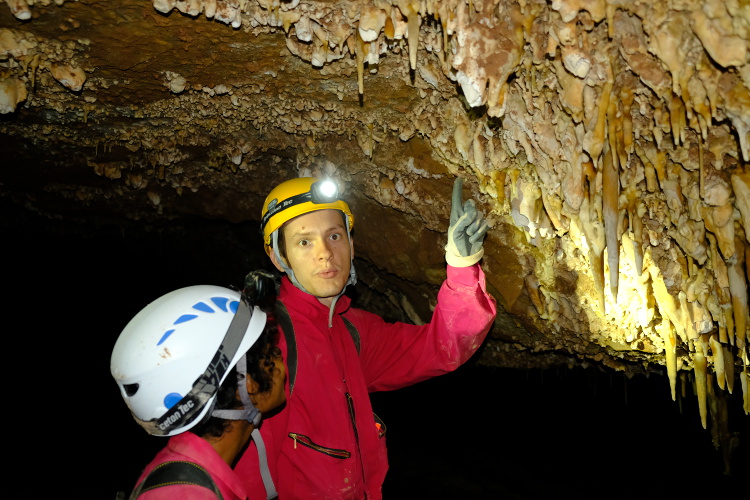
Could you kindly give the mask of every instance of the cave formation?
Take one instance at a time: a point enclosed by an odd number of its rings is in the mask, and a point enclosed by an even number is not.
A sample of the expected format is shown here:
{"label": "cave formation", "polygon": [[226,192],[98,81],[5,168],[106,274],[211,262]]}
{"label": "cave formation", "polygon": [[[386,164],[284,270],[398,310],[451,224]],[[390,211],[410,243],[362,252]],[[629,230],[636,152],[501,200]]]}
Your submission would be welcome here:
{"label": "cave formation", "polygon": [[499,302],[499,315],[477,363],[505,368],[592,367],[634,375],[666,373],[665,398],[679,399],[691,385],[698,417],[717,447],[728,447],[732,432],[726,428],[726,399],[739,399],[745,419],[750,419],[748,277],[750,254],[750,3],[738,1],[633,1],[587,0],[447,1],[173,0],[135,1],[8,0],[0,13],[0,192],[5,207],[49,218],[80,221],[83,230],[107,223],[125,227],[159,226],[195,218],[257,225],[267,190],[288,177],[310,174],[334,178],[354,209],[357,265],[362,306],[402,321],[427,322],[446,268],[443,255],[453,179],[463,177],[465,194],[476,199],[490,225],[483,262],[489,289]]}

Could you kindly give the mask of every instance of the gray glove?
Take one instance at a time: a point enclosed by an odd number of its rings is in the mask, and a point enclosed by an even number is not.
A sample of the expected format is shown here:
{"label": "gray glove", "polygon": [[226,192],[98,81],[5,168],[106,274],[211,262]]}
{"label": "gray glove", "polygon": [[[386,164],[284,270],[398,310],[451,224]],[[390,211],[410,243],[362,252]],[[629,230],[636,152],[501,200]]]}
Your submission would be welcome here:
{"label": "gray glove", "polygon": [[446,262],[453,267],[466,267],[471,266],[478,262],[483,256],[483,241],[488,227],[482,213],[477,211],[475,201],[471,198],[462,204],[462,186],[463,182],[461,178],[457,178],[454,183],[450,221],[450,226],[448,230],[448,242],[445,248],[446,252]]}

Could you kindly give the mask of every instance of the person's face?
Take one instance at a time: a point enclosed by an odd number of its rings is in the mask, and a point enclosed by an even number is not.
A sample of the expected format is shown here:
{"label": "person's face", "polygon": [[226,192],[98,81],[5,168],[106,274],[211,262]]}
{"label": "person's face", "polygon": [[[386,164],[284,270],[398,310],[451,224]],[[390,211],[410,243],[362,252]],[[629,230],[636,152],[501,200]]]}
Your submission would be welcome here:
{"label": "person's face", "polygon": [[[348,280],[353,252],[352,242],[348,239],[344,219],[338,210],[326,209],[312,212],[299,216],[291,220],[283,227],[287,264],[293,270],[298,281],[309,293],[317,297],[321,303],[330,306],[334,297],[341,293]],[[284,271],[276,260],[275,253],[271,250],[269,255],[278,269]]]}
{"label": "person's face", "polygon": [[272,377],[272,384],[270,389],[265,392],[257,392],[257,385],[248,375],[247,387],[251,402],[263,415],[273,410],[285,402],[285,394],[284,390],[286,373],[284,363],[280,354],[273,358],[274,366],[271,371]]}

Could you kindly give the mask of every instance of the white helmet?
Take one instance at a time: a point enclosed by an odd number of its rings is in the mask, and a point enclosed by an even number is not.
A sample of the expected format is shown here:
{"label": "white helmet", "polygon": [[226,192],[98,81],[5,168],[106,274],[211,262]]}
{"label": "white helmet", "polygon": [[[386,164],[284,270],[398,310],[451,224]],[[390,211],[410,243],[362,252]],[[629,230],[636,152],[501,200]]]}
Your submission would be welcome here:
{"label": "white helmet", "polygon": [[218,286],[198,285],[175,290],[155,300],[140,311],[126,326],[115,343],[111,358],[111,373],[120,388],[121,394],[137,422],[151,435],[170,436],[184,432],[201,422],[215,401],[217,391],[229,372],[253,345],[264,329],[267,315],[257,307],[251,307],[238,292]]}

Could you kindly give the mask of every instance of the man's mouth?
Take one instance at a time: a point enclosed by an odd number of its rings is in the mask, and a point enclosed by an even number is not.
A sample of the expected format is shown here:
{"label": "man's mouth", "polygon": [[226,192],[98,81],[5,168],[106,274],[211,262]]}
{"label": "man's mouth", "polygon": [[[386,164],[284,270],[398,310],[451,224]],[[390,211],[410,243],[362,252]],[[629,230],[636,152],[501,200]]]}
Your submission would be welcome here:
{"label": "man's mouth", "polygon": [[335,269],[329,269],[318,272],[318,276],[322,278],[330,278],[335,277],[338,273],[339,272]]}

